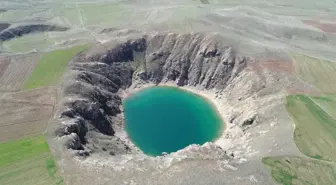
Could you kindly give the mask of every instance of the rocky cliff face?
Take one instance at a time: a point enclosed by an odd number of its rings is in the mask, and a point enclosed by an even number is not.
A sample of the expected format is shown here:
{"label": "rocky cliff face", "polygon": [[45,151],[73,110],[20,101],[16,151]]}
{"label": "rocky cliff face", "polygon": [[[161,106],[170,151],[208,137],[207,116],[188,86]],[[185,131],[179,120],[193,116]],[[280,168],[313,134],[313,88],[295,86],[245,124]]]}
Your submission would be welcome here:
{"label": "rocky cliff face", "polygon": [[157,34],[131,40],[120,44],[110,43],[93,47],[88,51],[77,56],[72,62],[64,84],[62,112],[60,116],[61,126],[57,129],[56,134],[63,139],[66,147],[70,149],[77,150],[79,155],[88,155],[92,152],[104,151],[112,155],[127,153],[131,150],[124,141],[115,136],[115,130],[119,128],[123,121],[116,116],[122,113],[120,109],[123,100],[117,93],[121,90],[126,89],[135,84],[175,82],[178,86],[198,86],[205,89],[212,89],[223,90],[242,70],[246,66],[247,58],[237,55],[234,49],[221,42],[215,35],[191,34]]}

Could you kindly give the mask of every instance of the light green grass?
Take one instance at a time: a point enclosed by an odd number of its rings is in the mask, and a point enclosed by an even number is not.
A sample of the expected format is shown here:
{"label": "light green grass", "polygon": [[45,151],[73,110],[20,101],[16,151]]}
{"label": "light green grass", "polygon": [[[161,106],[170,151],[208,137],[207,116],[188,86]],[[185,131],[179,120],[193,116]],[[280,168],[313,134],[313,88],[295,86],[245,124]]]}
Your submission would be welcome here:
{"label": "light green grass", "polygon": [[265,165],[271,170],[271,173],[275,181],[283,185],[334,185],[336,181],[336,165],[332,163],[301,157],[295,157],[284,156],[280,157],[267,157],[262,160]]}
{"label": "light green grass", "polygon": [[8,142],[4,143],[0,143],[0,184],[7,185],[59,185],[63,184],[63,179],[57,175],[57,168],[54,160],[51,154],[46,140],[44,136],[35,136],[37,137],[32,137]]}
{"label": "light green grass", "polygon": [[330,101],[330,107],[336,106],[332,99],[324,98],[312,98],[308,96],[302,95],[293,95],[287,97],[287,102],[286,106],[293,119],[296,126],[294,133],[294,140],[300,151],[308,156],[315,158],[332,161],[336,162],[336,120],[330,115],[335,113],[336,109],[333,110],[327,107],[328,112],[324,108],[329,106],[325,106],[322,108],[316,104],[313,100],[321,101],[326,104],[325,100]]}
{"label": "light green grass", "polygon": [[46,86],[51,86],[55,85],[59,82],[60,78],[63,74],[66,69],[69,62],[75,56],[80,52],[83,51],[87,50],[90,46],[88,43],[87,45],[77,46],[71,48],[58,50],[54,51],[44,54],[31,75],[27,80],[24,85],[24,89],[27,90],[41,87]]}
{"label": "light green grass", "polygon": [[332,62],[319,59],[310,57],[308,56],[297,54],[293,54],[293,58],[295,63],[296,72],[301,79],[310,83],[314,85],[319,88],[322,92],[329,94],[331,94],[336,93],[336,62]]}

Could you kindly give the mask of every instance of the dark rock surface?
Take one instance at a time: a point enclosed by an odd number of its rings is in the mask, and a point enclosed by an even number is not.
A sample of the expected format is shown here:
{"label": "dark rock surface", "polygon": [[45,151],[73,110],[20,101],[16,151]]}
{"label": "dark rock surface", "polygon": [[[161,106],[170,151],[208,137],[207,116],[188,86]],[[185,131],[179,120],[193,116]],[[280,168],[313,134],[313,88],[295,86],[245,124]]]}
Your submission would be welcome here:
{"label": "dark rock surface", "polygon": [[15,38],[23,36],[27,34],[42,32],[59,31],[67,31],[69,28],[52,25],[36,24],[32,24],[30,25],[25,25],[19,26],[5,30],[1,32],[0,33],[0,40],[3,41],[7,41],[12,39]]}
{"label": "dark rock surface", "polygon": [[11,25],[7,23],[0,23],[0,32],[6,29]]}
{"label": "dark rock surface", "polygon": [[63,105],[64,107],[60,117],[62,124],[57,131],[57,135],[61,137],[67,137],[66,147],[71,149],[78,150],[82,153],[86,151],[90,153],[98,151],[114,155],[130,152],[130,149],[122,140],[115,136],[115,129],[122,124],[120,119],[114,119],[117,115],[121,113],[122,100],[117,94],[118,90],[128,88],[132,85],[139,83],[152,83],[156,84],[173,81],[180,86],[198,86],[204,89],[213,89],[222,90],[240,73],[245,66],[248,59],[245,57],[237,56],[233,48],[226,46],[220,39],[215,36],[209,36],[201,34],[159,34],[128,41],[120,44],[111,43],[95,46],[85,53],[80,54],[72,61],[68,75],[64,82],[63,99],[67,99]]}

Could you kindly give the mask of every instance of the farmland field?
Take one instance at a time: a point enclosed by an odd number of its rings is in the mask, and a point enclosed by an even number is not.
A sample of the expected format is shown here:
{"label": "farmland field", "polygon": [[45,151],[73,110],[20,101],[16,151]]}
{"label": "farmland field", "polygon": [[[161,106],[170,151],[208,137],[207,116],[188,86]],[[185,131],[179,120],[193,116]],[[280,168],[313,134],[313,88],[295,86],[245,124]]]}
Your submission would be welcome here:
{"label": "farmland field", "polygon": [[0,99],[0,142],[5,142],[12,139],[17,139],[23,137],[35,135],[39,135],[45,131],[48,121],[51,117],[53,115],[54,105],[56,101],[56,92],[54,88],[43,88],[37,90],[14,93],[7,94]]}
{"label": "farmland field", "polygon": [[[19,55],[8,57],[2,57],[0,61],[0,89],[2,93],[0,99],[0,184],[13,185],[59,185],[64,184],[62,179],[58,174],[56,168],[56,163],[50,151],[44,135],[49,120],[53,115],[57,94],[55,87],[50,87],[56,84],[66,68],[69,61],[79,52],[88,48],[88,45],[74,47],[67,49],[54,51],[46,54],[41,58],[40,54],[33,53],[28,55]],[[26,90],[21,91],[25,86]]]}
{"label": "farmland field", "polygon": [[25,83],[24,85],[24,89],[27,90],[45,86],[52,86],[57,84],[64,71],[65,71],[69,61],[76,55],[80,52],[85,50],[89,48],[89,45],[81,45],[83,46],[78,46],[66,49],[64,49],[53,51],[49,53],[44,54],[35,69],[32,74]]}
{"label": "farmland field", "polygon": [[0,67],[4,67],[5,68],[0,68],[0,80],[0,91],[17,91],[22,90],[23,85],[25,80],[29,77],[36,65],[39,60],[40,56],[40,55],[36,53],[31,53],[33,54],[23,55],[19,55],[10,57],[10,61],[3,65],[1,61],[0,62]]}
{"label": "farmland field", "polygon": [[63,184],[63,179],[58,176],[56,164],[51,154],[46,140],[43,135],[38,135],[40,136],[31,137],[18,140],[15,140],[4,143],[0,143],[0,184],[7,185],[59,185]]}
{"label": "farmland field", "polygon": [[0,80],[2,76],[6,70],[10,62],[9,58],[7,57],[0,57]]}

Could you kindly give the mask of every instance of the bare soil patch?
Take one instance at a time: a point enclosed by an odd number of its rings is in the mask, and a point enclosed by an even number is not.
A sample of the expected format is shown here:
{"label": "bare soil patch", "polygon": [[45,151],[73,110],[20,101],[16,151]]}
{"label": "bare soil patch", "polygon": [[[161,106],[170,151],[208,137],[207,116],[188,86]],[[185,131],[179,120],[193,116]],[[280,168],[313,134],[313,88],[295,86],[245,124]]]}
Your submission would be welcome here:
{"label": "bare soil patch", "polygon": [[264,69],[266,69],[270,71],[270,72],[281,73],[285,73],[294,74],[295,72],[295,66],[294,66],[292,61],[275,59],[270,58],[268,59],[263,59],[256,62],[250,63],[249,62],[248,69],[255,71],[261,71]]}
{"label": "bare soil patch", "polygon": [[10,60],[6,57],[0,57],[0,79],[6,70],[10,62]]}
{"label": "bare soil patch", "polygon": [[327,33],[336,33],[336,24],[328,23],[322,23],[318,21],[310,20],[303,20],[302,22],[307,25],[309,25],[317,28]]}
{"label": "bare soil patch", "polygon": [[16,139],[28,136],[39,135],[45,131],[48,121],[53,114],[54,108],[56,101],[56,90],[51,87],[48,88],[38,89],[30,91],[7,94],[0,99],[0,142],[4,142],[12,139]]}
{"label": "bare soil patch", "polygon": [[304,94],[314,96],[319,96],[323,95],[323,93],[315,88],[307,87],[297,87],[293,88],[289,88],[287,89],[287,93],[291,95]]}

